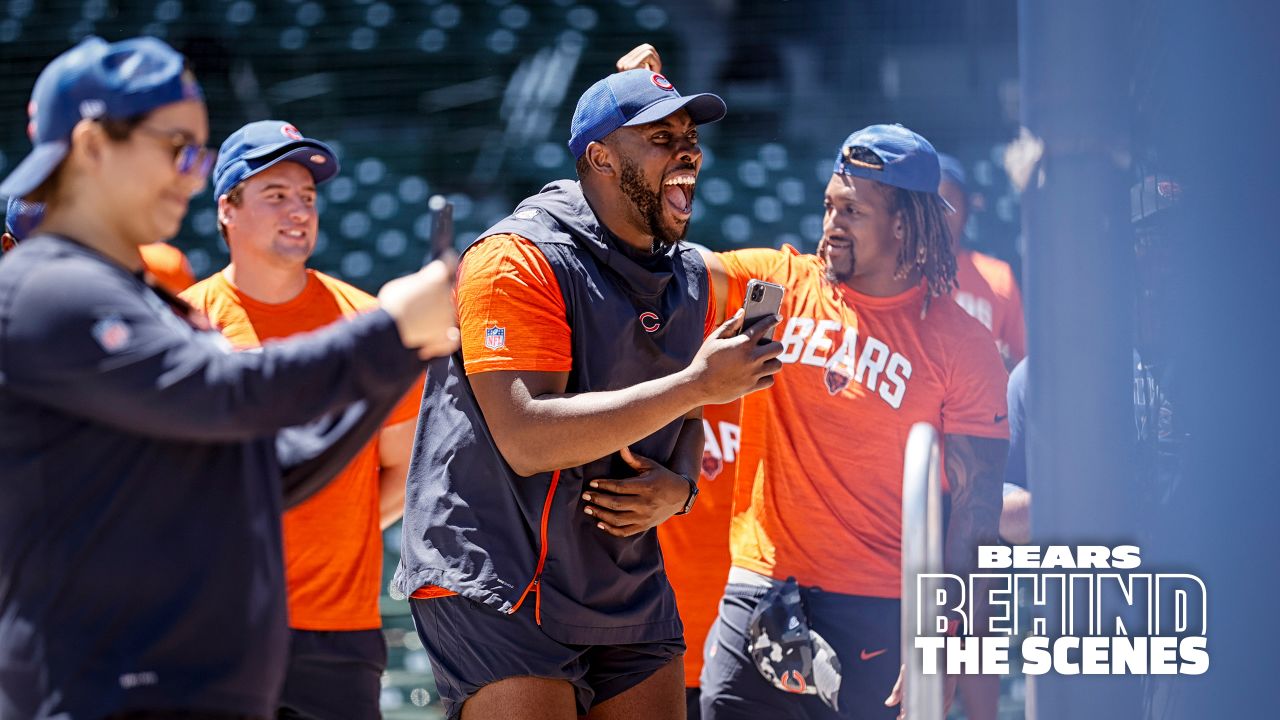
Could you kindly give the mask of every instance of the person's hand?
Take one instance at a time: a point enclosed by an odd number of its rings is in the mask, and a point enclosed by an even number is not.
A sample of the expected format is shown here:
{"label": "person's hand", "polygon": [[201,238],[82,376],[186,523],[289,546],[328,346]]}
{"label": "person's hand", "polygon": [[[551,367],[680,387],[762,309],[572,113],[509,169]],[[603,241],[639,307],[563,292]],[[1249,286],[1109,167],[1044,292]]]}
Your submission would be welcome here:
{"label": "person's hand", "polygon": [[449,355],[458,348],[460,340],[453,297],[453,287],[457,265],[457,255],[451,252],[432,262],[416,273],[393,280],[384,285],[378,295],[379,304],[395,321],[402,342],[406,347],[417,348],[422,359]]}
{"label": "person's hand", "polygon": [[634,454],[626,447],[620,451],[621,458],[637,472],[636,476],[624,479],[594,479],[589,482],[589,489],[583,493],[584,513],[598,519],[597,528],[617,537],[627,537],[655,527],[683,509],[690,493],[690,485],[686,479],[648,458]]}
{"label": "person's hand", "polygon": [[759,321],[744,334],[739,334],[744,315],[741,308],[735,315],[724,322],[705,340],[687,370],[705,405],[725,404],[751,392],[769,387],[773,384],[773,375],[783,367],[777,358],[783,350],[781,343],[771,340],[759,345],[760,340],[770,336],[780,318],[776,316]]}
{"label": "person's hand", "polygon": [[[907,709],[904,699],[906,694],[906,668],[905,664],[900,667],[900,673],[896,682],[885,702],[886,707],[899,706],[898,720],[908,720]],[[958,682],[958,676],[952,675],[946,675],[944,682],[944,716],[949,712],[954,699]]]}
{"label": "person's hand", "polygon": [[650,44],[645,43],[638,46],[630,51],[617,61],[616,66],[618,72],[636,69],[646,69],[652,72],[661,73],[662,63],[656,48]]}
{"label": "person's hand", "polygon": [[1006,483],[999,523],[999,534],[1002,539],[1012,544],[1027,544],[1031,542],[1031,522],[1030,518],[1031,506],[1031,493],[1025,489]]}

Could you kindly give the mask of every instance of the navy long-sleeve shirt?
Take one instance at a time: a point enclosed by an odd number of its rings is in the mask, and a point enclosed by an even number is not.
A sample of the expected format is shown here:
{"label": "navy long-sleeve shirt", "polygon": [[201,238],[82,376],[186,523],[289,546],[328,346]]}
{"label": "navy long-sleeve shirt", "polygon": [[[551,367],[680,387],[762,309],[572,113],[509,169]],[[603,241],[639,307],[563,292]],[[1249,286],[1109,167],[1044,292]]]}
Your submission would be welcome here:
{"label": "navy long-sleeve shirt", "polygon": [[[422,370],[415,353],[402,346],[392,318],[380,311],[253,353],[232,353],[217,333],[197,331],[138,278],[75,241],[46,236],[31,239],[0,261],[0,718],[95,718],[125,709],[177,707],[272,718],[283,675],[287,636],[281,536],[281,456],[307,471],[325,472],[337,462],[320,447],[343,433],[368,436],[379,421],[323,423],[317,433],[276,434],[363,399],[371,416],[389,409]],[[296,486],[314,490],[314,478],[294,477]]]}

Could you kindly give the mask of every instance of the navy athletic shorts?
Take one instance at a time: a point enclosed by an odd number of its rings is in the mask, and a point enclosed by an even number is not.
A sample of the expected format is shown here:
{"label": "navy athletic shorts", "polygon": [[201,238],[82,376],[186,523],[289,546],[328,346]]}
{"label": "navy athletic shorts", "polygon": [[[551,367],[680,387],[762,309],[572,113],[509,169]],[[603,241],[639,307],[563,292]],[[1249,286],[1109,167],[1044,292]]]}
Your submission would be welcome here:
{"label": "navy athletic shorts", "polygon": [[290,630],[291,639],[287,671],[277,718],[292,720],[377,720],[381,719],[380,706],[381,678],[387,662],[387,649],[381,630],[349,631],[316,631]]}
{"label": "navy athletic shorts", "polygon": [[686,687],[686,720],[700,720],[701,716],[700,711],[700,701],[701,695],[700,688],[696,687]]}
{"label": "navy athletic shorts", "polygon": [[794,720],[833,720],[837,718],[877,719],[894,720],[899,710],[883,706],[900,673],[899,626],[900,600],[826,593],[814,588],[801,588],[810,626],[831,645],[840,661],[842,678],[838,698],[839,714],[831,709],[816,695],[796,695],[777,688],[763,677],[748,652],[749,619],[768,588],[729,582],[707,641],[701,680],[701,720],[756,720],[764,717]]}
{"label": "navy athletic shorts", "polygon": [[664,641],[618,645],[567,645],[551,639],[535,622],[533,608],[525,608],[513,615],[503,614],[457,595],[439,598],[410,600],[414,622],[431,662],[439,695],[451,720],[459,717],[465,701],[487,684],[512,677],[534,677],[565,680],[573,686],[578,714],[585,715],[591,707],[629,690],[684,653],[685,645],[681,636]]}

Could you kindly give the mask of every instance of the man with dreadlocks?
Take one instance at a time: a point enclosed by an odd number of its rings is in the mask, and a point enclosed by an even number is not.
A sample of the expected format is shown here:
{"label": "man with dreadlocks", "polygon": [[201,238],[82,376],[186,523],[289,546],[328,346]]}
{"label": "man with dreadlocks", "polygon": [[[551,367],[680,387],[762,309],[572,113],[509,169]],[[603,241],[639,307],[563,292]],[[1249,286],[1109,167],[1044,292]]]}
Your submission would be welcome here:
{"label": "man with dreadlocks", "polygon": [[[963,575],[974,569],[977,544],[996,540],[1008,433],[1004,366],[987,330],[953,302],[956,265],[946,221],[947,203],[938,195],[939,161],[926,138],[898,125],[875,125],[851,134],[842,146],[825,192],[823,235],[816,255],[803,255],[793,248],[744,250],[707,256],[720,318],[736,310],[752,277],[785,286],[779,329],[783,367],[770,389],[744,397],[735,507],[730,540],[733,564],[718,618],[707,644],[701,699],[703,720],[734,718],[893,717],[898,694],[901,504],[904,446],[911,425],[926,420],[942,431],[952,511],[945,543],[947,572]],[[811,634],[801,633],[802,657],[793,631],[806,615]]]}

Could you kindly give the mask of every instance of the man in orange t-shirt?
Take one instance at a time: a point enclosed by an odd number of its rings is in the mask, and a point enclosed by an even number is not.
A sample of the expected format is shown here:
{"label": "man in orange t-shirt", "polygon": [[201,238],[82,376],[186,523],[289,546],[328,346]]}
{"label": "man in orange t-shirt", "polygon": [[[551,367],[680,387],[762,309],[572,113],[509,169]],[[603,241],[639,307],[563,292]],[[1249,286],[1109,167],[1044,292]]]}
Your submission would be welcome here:
{"label": "man in orange t-shirt", "polygon": [[961,241],[969,214],[969,200],[963,167],[955,157],[939,154],[942,177],[939,192],[955,210],[947,219],[957,266],[957,288],[953,294],[955,301],[991,331],[1008,370],[1026,356],[1025,331],[1021,295],[1011,267],[1004,261],[962,246]]}
{"label": "man in orange t-shirt", "polygon": [[733,505],[736,462],[740,447],[740,421],[741,400],[726,404],[703,407],[704,450],[699,481],[699,499],[688,515],[668,521],[658,528],[666,572],[675,592],[680,615],[684,625],[687,649],[684,666],[688,719],[695,720],[699,717],[699,679],[703,665],[703,646],[716,616],[730,565],[728,537]]}
{"label": "man in orange t-shirt", "polygon": [[[915,422],[933,423],[945,437],[944,458],[953,501],[945,550],[947,572],[966,575],[975,569],[977,544],[995,540],[1008,433],[1004,392],[1006,373],[988,332],[950,298],[956,271],[945,224],[946,203],[937,193],[939,169],[935,152],[926,139],[898,125],[874,125],[851,135],[843,144],[826,191],[823,235],[817,255],[802,255],[793,248],[745,250],[708,256],[720,315],[737,309],[752,278],[785,286],[779,329],[783,366],[772,388],[744,397],[731,544],[732,567],[717,621],[710,633],[702,679],[702,715],[705,720],[766,717],[895,718],[898,693],[903,455],[908,432]],[[793,657],[783,628],[770,628],[762,607],[779,607],[795,618],[794,605],[786,605],[790,577],[797,583],[812,636],[807,641],[817,658],[825,643],[839,659],[843,680],[832,684]]]}
{"label": "man in orange t-shirt", "polygon": [[[387,660],[378,605],[382,567],[382,530],[400,518],[422,383],[417,384],[394,409],[380,432],[329,485],[283,515],[285,562],[291,644],[289,665],[280,702],[279,718],[359,719],[379,717],[380,680]],[[206,314],[237,349],[250,350],[272,340],[312,330],[377,307],[376,299],[352,286],[305,267],[317,237],[316,186],[336,174],[337,158],[325,144],[304,138],[291,124],[266,120],[243,127],[223,143],[215,173],[219,225],[231,251],[230,265],[184,292],[182,297]]]}
{"label": "man in orange t-shirt", "polygon": [[[720,318],[738,308],[751,278],[784,285],[781,331],[783,369],[770,389],[744,397],[731,535],[732,567],[717,621],[708,638],[701,684],[702,719],[757,718],[896,717],[902,687],[892,681],[898,670],[902,476],[905,442],[912,423],[929,421],[945,435],[944,458],[954,500],[946,545],[946,571],[965,575],[975,567],[977,544],[996,539],[1008,434],[1004,389],[1007,377],[987,331],[948,297],[956,285],[956,263],[946,224],[947,202],[939,195],[940,169],[936,152],[926,139],[898,125],[877,125],[852,134],[840,149],[824,199],[823,237],[816,256],[801,255],[793,247],[706,255]],[[652,45],[640,45],[618,61],[618,67],[661,70],[661,60]],[[789,599],[798,593],[814,635],[804,639],[792,630],[805,612]]]}

